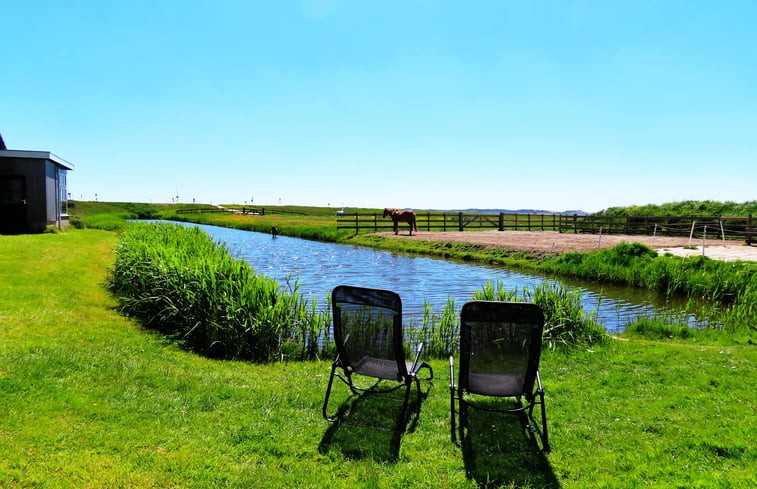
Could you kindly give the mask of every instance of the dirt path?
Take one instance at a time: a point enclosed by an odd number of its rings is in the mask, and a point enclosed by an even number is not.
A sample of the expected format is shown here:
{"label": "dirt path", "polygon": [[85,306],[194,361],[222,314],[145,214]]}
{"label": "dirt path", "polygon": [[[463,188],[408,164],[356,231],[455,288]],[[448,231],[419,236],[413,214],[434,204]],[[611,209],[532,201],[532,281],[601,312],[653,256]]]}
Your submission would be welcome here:
{"label": "dirt path", "polygon": [[[685,238],[641,236],[635,235],[608,235],[572,234],[549,231],[538,232],[489,230],[489,231],[441,232],[427,232],[421,231],[411,237],[405,231],[396,236],[391,233],[378,233],[384,236],[401,239],[417,239],[431,241],[454,242],[466,242],[498,247],[540,255],[573,251],[594,251],[600,248],[610,248],[621,242],[638,242],[654,248],[661,254],[668,252],[680,256],[702,255],[702,240]],[[757,246],[745,246],[743,241],[708,240],[705,244],[704,255],[714,259],[757,261]],[[697,247],[691,250],[683,247]]]}

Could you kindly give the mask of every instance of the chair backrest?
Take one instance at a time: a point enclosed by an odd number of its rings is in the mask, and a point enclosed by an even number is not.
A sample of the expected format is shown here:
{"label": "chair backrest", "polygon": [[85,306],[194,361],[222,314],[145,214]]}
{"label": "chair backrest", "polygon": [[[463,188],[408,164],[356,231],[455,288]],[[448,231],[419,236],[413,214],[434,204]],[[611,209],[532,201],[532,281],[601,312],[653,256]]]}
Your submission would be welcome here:
{"label": "chair backrest", "polygon": [[540,358],[544,317],[541,308],[533,303],[490,301],[472,301],[465,304],[461,310],[459,387],[466,392],[495,396],[531,396]]}
{"label": "chair backrest", "polygon": [[402,325],[402,308],[400,296],[396,292],[385,290],[341,285],[334,288],[332,292],[333,331],[335,344],[342,363],[346,366],[353,366],[364,358],[394,360],[397,365],[397,374],[399,378],[407,377],[404,355]]}

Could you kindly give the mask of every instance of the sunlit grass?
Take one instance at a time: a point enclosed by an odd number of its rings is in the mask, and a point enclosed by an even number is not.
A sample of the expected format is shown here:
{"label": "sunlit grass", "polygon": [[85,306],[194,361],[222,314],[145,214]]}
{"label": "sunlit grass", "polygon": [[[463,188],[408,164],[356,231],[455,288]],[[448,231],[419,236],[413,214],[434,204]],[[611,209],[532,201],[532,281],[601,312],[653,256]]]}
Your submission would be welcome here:
{"label": "sunlit grass", "polygon": [[118,314],[104,284],[118,238],[114,233],[72,230],[61,234],[0,237],[0,417],[0,487],[101,488],[124,487],[310,487],[314,488],[391,487],[559,487],[563,488],[618,487],[751,487],[757,485],[754,411],[757,395],[751,387],[757,380],[757,350],[752,346],[715,346],[677,341],[617,340],[587,349],[545,350],[540,368],[545,386],[552,452],[545,456],[524,452],[518,425],[510,418],[476,414],[477,433],[467,452],[451,443],[449,436],[449,381],[445,361],[431,360],[438,379],[425,387],[420,416],[397,435],[392,431],[400,401],[378,396],[356,399],[339,389],[332,401],[350,406],[346,419],[336,426],[325,422],[320,413],[330,360],[260,364],[208,359],[183,350]]}

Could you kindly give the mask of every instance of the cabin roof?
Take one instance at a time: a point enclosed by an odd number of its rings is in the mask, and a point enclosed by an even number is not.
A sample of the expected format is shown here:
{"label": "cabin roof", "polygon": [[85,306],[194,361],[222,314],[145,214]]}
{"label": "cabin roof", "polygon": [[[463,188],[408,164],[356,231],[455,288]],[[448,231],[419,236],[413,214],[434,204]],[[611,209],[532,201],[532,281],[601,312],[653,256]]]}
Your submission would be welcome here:
{"label": "cabin roof", "polygon": [[19,158],[32,159],[49,160],[67,170],[74,170],[74,165],[52,153],[45,151],[14,150],[13,150],[0,149],[0,158]]}

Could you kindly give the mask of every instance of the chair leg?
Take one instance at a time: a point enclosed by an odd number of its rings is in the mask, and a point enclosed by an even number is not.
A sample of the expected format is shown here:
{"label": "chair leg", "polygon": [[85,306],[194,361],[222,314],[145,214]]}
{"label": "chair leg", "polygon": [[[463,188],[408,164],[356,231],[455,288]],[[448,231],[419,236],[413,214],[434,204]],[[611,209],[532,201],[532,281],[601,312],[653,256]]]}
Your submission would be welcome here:
{"label": "chair leg", "polygon": [[451,432],[451,439],[454,444],[457,440],[456,437],[456,430],[455,407],[455,390],[453,386],[450,386],[450,410]]}
{"label": "chair leg", "polygon": [[449,357],[450,373],[450,404],[451,438],[453,443],[457,442],[456,441],[456,431],[455,408],[455,396],[454,373],[454,360],[452,356]]}
{"label": "chair leg", "polygon": [[405,393],[403,401],[402,409],[401,414],[401,421],[403,425],[407,422],[408,418],[408,410],[409,398],[413,380],[409,377],[405,382]]}
{"label": "chair leg", "polygon": [[335,361],[332,366],[326,393],[322,409],[323,416],[327,421],[332,422],[336,421],[337,417],[330,417],[327,413],[327,409],[329,401],[335,373],[337,367],[337,363]]}
{"label": "chair leg", "polygon": [[547,424],[546,407],[544,397],[544,392],[540,391],[541,410],[542,426],[542,432],[543,452],[550,452],[551,450],[548,439],[548,431]]}
{"label": "chair leg", "polygon": [[[545,399],[544,391],[539,373],[537,369],[536,375],[537,387],[538,387],[537,392],[538,393],[541,406],[542,432],[541,436],[543,444],[543,451],[546,452],[552,451],[551,450],[548,439],[548,434]],[[533,403],[532,408],[533,410]]]}
{"label": "chair leg", "polygon": [[420,381],[416,376],[414,379],[416,385],[417,397],[417,407],[416,411],[419,416],[421,409],[422,395]]}

